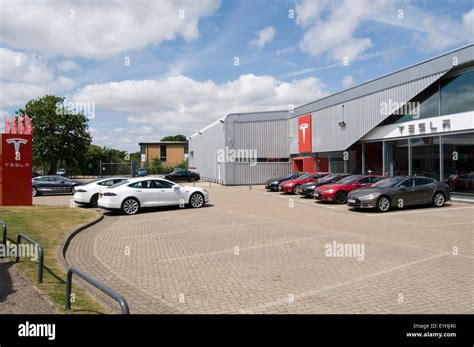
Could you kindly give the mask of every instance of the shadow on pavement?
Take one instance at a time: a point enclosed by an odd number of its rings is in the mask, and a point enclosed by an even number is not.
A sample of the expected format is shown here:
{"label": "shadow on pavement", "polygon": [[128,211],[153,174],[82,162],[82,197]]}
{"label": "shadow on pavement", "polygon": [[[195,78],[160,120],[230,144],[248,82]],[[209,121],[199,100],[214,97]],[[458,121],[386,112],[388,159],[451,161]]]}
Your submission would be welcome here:
{"label": "shadow on pavement", "polygon": [[16,292],[13,288],[13,284],[11,276],[8,270],[13,264],[13,263],[7,260],[0,260],[0,304],[5,301],[8,297],[10,295]]}

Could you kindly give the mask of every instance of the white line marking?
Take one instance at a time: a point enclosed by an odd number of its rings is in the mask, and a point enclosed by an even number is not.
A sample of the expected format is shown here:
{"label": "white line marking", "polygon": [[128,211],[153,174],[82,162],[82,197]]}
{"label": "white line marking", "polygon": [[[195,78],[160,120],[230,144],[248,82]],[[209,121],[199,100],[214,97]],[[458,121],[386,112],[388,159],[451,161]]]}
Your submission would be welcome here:
{"label": "white line marking", "polygon": [[[252,250],[280,245],[310,240],[313,239],[334,236],[332,232],[331,234],[324,234],[308,237],[291,240],[276,242],[253,246],[243,247],[238,248],[240,251],[245,250]],[[189,259],[208,256],[213,255],[224,254],[228,253],[233,255],[234,249],[227,249],[225,250],[217,251],[202,253],[186,256],[181,257],[169,258],[156,261],[159,262],[168,262],[172,261]]]}

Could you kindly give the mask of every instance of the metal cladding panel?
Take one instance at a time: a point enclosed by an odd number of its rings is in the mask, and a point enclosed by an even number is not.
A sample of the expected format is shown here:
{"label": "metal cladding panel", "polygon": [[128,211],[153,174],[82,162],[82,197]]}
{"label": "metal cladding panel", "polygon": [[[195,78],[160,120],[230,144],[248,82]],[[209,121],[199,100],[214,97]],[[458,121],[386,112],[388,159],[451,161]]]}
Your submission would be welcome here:
{"label": "metal cladding panel", "polygon": [[[196,167],[196,171],[199,172],[203,179],[222,180],[225,175],[225,169],[224,165],[221,165],[219,176],[217,161],[216,157],[218,150],[224,148],[225,132],[225,125],[219,122],[216,122],[202,131],[202,135],[198,134],[193,135],[189,141],[189,167]],[[191,151],[194,154],[191,156]]]}
{"label": "metal cladding panel", "polygon": [[258,158],[283,158],[289,156],[288,119],[284,119],[280,120],[272,120],[245,122],[237,122],[233,123],[232,148],[237,149],[252,150],[256,150]]}
{"label": "metal cladding panel", "polygon": [[[289,119],[289,130],[290,154],[295,154],[299,153],[298,146],[298,119],[299,118],[295,117]],[[314,122],[312,122],[312,127],[313,127],[312,131],[314,131]],[[313,137],[313,147],[314,145],[314,135]]]}
{"label": "metal cladding panel", "polygon": [[[441,72],[436,74],[405,83],[391,88],[389,88],[335,105],[320,110],[312,111],[313,152],[319,152],[338,151],[345,150],[360,139],[368,132],[389,116],[381,112],[382,103],[397,102],[402,105],[409,101],[415,96],[442,77],[446,72]],[[290,120],[290,133],[297,140],[297,117]],[[297,145],[291,145],[291,154],[298,153],[297,149]],[[346,126],[342,128],[338,125],[341,120],[345,122]]]}
{"label": "metal cladding panel", "polygon": [[330,107],[339,104],[347,102],[353,99],[360,98],[366,95],[379,92],[386,89],[393,88],[411,81],[416,81],[426,77],[446,72],[454,68],[467,64],[472,63],[474,56],[474,43],[453,51],[392,73],[362,84],[334,94],[307,104],[295,108],[295,114],[301,115]]}
{"label": "metal cladding panel", "polygon": [[279,177],[291,172],[291,163],[278,163],[260,162],[253,166],[248,163],[228,163],[226,171],[227,175],[225,184],[232,185],[255,184],[264,184],[269,178]]}

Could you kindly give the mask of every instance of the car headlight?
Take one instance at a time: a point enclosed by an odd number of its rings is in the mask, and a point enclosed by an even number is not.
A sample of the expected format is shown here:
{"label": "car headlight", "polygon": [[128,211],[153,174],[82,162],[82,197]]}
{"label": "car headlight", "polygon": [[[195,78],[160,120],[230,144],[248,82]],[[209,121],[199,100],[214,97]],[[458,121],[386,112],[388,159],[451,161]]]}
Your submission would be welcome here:
{"label": "car headlight", "polygon": [[275,181],[270,184],[277,185],[279,184],[278,181]]}
{"label": "car headlight", "polygon": [[334,191],[334,189],[327,189],[329,190],[324,190],[324,193],[333,193]]}

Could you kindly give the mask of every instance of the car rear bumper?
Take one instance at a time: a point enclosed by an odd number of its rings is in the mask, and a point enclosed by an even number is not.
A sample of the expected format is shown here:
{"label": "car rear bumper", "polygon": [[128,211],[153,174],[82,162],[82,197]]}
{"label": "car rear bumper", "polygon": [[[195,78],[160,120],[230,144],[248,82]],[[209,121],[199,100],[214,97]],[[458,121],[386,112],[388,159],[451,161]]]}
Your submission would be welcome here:
{"label": "car rear bumper", "polygon": [[106,197],[104,198],[99,198],[98,201],[98,207],[111,210],[115,209],[119,209],[121,208],[121,204],[117,201],[115,201],[111,200]]}
{"label": "car rear bumper", "polygon": [[91,203],[90,202],[90,198],[89,194],[82,193],[78,193],[76,192],[73,197],[75,202],[81,204]]}

